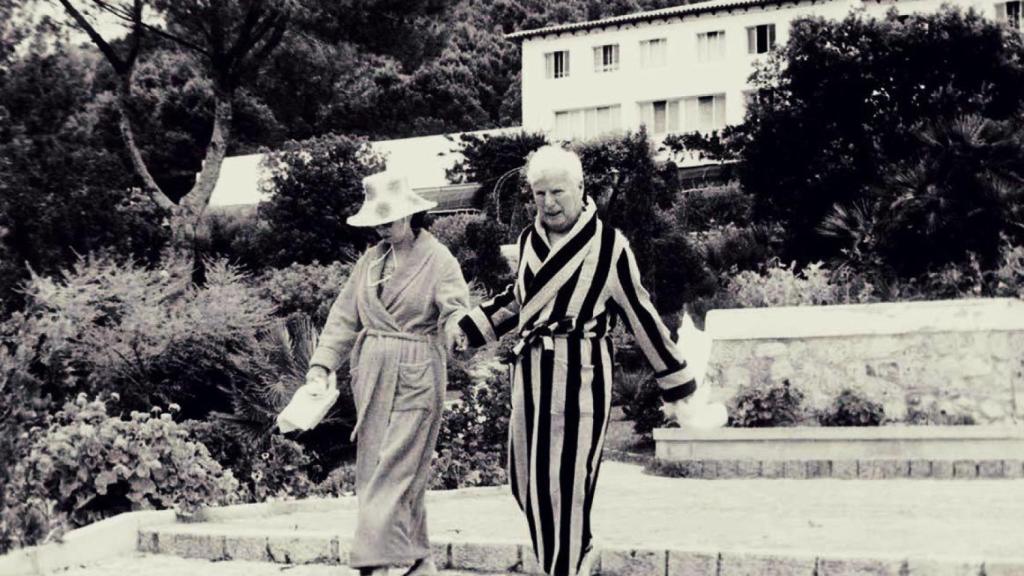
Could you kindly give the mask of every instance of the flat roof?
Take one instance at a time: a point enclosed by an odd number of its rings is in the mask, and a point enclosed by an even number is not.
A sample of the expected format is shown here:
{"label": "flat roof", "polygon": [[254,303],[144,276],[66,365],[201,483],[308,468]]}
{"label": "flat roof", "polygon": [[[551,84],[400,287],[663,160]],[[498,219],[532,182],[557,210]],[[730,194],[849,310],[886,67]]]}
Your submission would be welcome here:
{"label": "flat roof", "polygon": [[[522,127],[511,127],[459,133],[424,136],[393,140],[368,142],[369,148],[385,157],[386,165],[390,168],[400,167],[407,175],[411,187],[418,192],[422,191],[427,196],[438,195],[439,209],[466,209],[464,196],[471,196],[476,192],[461,185],[455,185],[447,179],[446,171],[462,160],[460,135],[492,136],[520,132]],[[263,163],[266,153],[225,157],[220,174],[209,202],[209,206],[254,205],[269,198],[269,191],[261,185],[270,175]],[[456,195],[449,201],[444,199],[448,193]]]}
{"label": "flat roof", "polygon": [[513,40],[523,40],[535,37],[571,32],[586,31],[596,29],[669,19],[674,17],[691,16],[738,9],[774,6],[784,4],[795,4],[807,1],[814,3],[825,3],[839,0],[712,0],[705,2],[701,2],[660,9],[629,14],[584,22],[563,24],[534,29],[519,31],[507,34],[506,38]]}

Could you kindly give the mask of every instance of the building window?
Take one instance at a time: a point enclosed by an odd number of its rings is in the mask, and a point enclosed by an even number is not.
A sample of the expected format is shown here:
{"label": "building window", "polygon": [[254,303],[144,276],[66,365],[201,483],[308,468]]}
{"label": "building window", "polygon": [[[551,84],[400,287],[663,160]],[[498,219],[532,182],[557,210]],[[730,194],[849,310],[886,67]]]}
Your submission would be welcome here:
{"label": "building window", "polygon": [[557,51],[545,53],[546,78],[561,78],[569,76],[570,67],[569,51]]}
{"label": "building window", "polygon": [[775,24],[768,24],[747,28],[748,40],[748,54],[761,54],[769,52],[775,45]]}
{"label": "building window", "polygon": [[684,124],[683,128],[685,132],[709,132],[722,129],[726,126],[725,113],[725,106],[726,102],[725,93],[687,98],[684,101]]}
{"label": "building window", "polygon": [[620,131],[621,127],[621,106],[615,105],[565,111],[559,111],[555,113],[554,138],[559,140],[584,139],[589,139]]}
{"label": "building window", "polygon": [[996,17],[997,21],[1004,22],[1011,27],[1019,30],[1021,27],[1021,1],[1015,0],[1015,1],[996,3]]}
{"label": "building window", "polygon": [[619,66],[619,44],[611,44],[609,45],[598,46],[594,48],[594,71],[600,73],[618,70]]}
{"label": "building window", "polygon": [[667,39],[661,38],[657,39],[645,40],[640,42],[640,66],[645,69],[661,67],[665,66],[667,62]]}
{"label": "building window", "polygon": [[710,62],[723,60],[725,56],[725,31],[708,32],[697,34],[697,49],[698,61],[703,62]]}
{"label": "building window", "polygon": [[662,135],[673,132],[678,132],[680,125],[680,100],[662,100],[640,103],[640,116],[641,122],[651,135]]}

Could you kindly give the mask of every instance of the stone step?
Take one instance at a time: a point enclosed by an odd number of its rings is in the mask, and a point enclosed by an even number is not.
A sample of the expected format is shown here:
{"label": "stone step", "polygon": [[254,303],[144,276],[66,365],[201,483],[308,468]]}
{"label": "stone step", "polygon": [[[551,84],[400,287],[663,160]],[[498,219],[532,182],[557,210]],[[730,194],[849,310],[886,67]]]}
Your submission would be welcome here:
{"label": "stone step", "polygon": [[[1001,559],[997,562],[959,558],[908,558],[797,554],[792,552],[740,551],[697,551],[662,547],[638,548],[624,549],[604,548],[595,563],[595,573],[611,576],[735,576],[755,574],[806,576],[849,576],[866,574],[900,576],[960,575],[965,576],[1007,576],[1024,574],[1024,551],[1019,559]],[[257,529],[227,524],[176,524],[139,529],[138,549],[147,558],[177,558],[218,563],[259,566],[262,571],[267,565],[335,568],[338,572],[312,571],[309,576],[332,573],[347,574],[349,539],[329,532]],[[433,544],[435,561],[444,574],[502,574],[507,575],[542,574],[528,543],[489,542],[481,540],[438,542]],[[244,576],[263,576],[261,571],[248,571]],[[295,576],[307,574],[289,570],[288,574]],[[107,576],[99,571],[95,576]]]}
{"label": "stone step", "polygon": [[[318,564],[280,564],[264,562],[240,561],[215,561],[200,559],[190,559],[167,555],[140,554],[72,568],[62,572],[61,576],[124,576],[130,574],[139,574],[147,576],[180,576],[186,574],[201,576],[357,576],[354,571],[345,566]],[[440,571],[439,576],[505,576],[496,574],[492,575],[480,572],[450,571]],[[396,576],[401,574],[396,571]]]}

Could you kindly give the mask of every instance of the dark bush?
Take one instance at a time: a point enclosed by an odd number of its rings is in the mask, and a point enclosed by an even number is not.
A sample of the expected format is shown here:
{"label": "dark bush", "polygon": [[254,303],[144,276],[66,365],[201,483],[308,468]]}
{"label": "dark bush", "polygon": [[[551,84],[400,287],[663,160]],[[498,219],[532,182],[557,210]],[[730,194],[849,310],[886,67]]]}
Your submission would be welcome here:
{"label": "dark bush", "polygon": [[619,370],[615,379],[615,388],[617,388],[624,416],[633,423],[634,432],[647,438],[651,436],[653,429],[663,426],[666,422],[665,416],[661,409],[662,404],[660,391],[653,374],[649,368],[645,367],[637,370]]}
{"label": "dark bush", "polygon": [[285,268],[269,270],[256,280],[260,294],[276,306],[276,315],[283,317],[302,314],[310,318],[314,326],[323,326],[334,302],[348,278],[351,266],[340,262],[324,265],[315,261],[309,264],[293,264]]}
{"label": "dark bush", "polygon": [[884,409],[881,404],[866,398],[854,390],[847,389],[837,396],[831,405],[818,416],[819,423],[823,426],[880,426],[885,418]]}
{"label": "dark bush", "polygon": [[346,218],[358,211],[363,199],[362,178],[383,169],[382,160],[370,151],[364,141],[337,135],[329,135],[298,142],[290,142],[283,152],[269,155],[266,160],[272,176],[267,184],[272,193],[271,198],[259,206],[259,219],[267,225],[266,235],[261,234],[263,251],[268,262],[275,266],[285,266],[295,263],[330,262],[355,259],[376,236],[371,229],[348,226]]}
{"label": "dark bush", "polygon": [[753,198],[736,187],[732,187],[703,191],[694,191],[682,193],[678,204],[676,221],[688,232],[698,232],[730,224],[741,227],[749,225],[751,221]]}
{"label": "dark bush", "polygon": [[752,386],[740,390],[733,402],[733,407],[730,411],[729,426],[750,428],[761,427],[795,426],[802,422],[805,417],[803,406],[804,394],[792,386],[787,379],[780,384]]}

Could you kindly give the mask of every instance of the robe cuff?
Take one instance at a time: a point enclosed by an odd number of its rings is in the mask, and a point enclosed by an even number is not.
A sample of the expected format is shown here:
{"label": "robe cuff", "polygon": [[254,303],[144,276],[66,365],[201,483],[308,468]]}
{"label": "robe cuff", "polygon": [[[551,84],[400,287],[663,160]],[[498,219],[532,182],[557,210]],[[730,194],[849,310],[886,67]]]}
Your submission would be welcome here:
{"label": "robe cuff", "polygon": [[310,366],[315,365],[320,365],[328,369],[329,372],[334,372],[342,364],[342,360],[338,354],[333,349],[325,347],[318,347],[314,352],[309,361]]}
{"label": "robe cuff", "polygon": [[696,380],[687,366],[672,371],[660,373],[655,375],[659,387],[661,391],[661,397],[664,402],[672,402],[684,399],[693,394],[697,388]]}
{"label": "robe cuff", "polygon": [[466,335],[471,347],[478,347],[490,343],[496,342],[498,339],[490,320],[486,315],[481,308],[477,307],[462,317],[458,324],[459,326]]}

